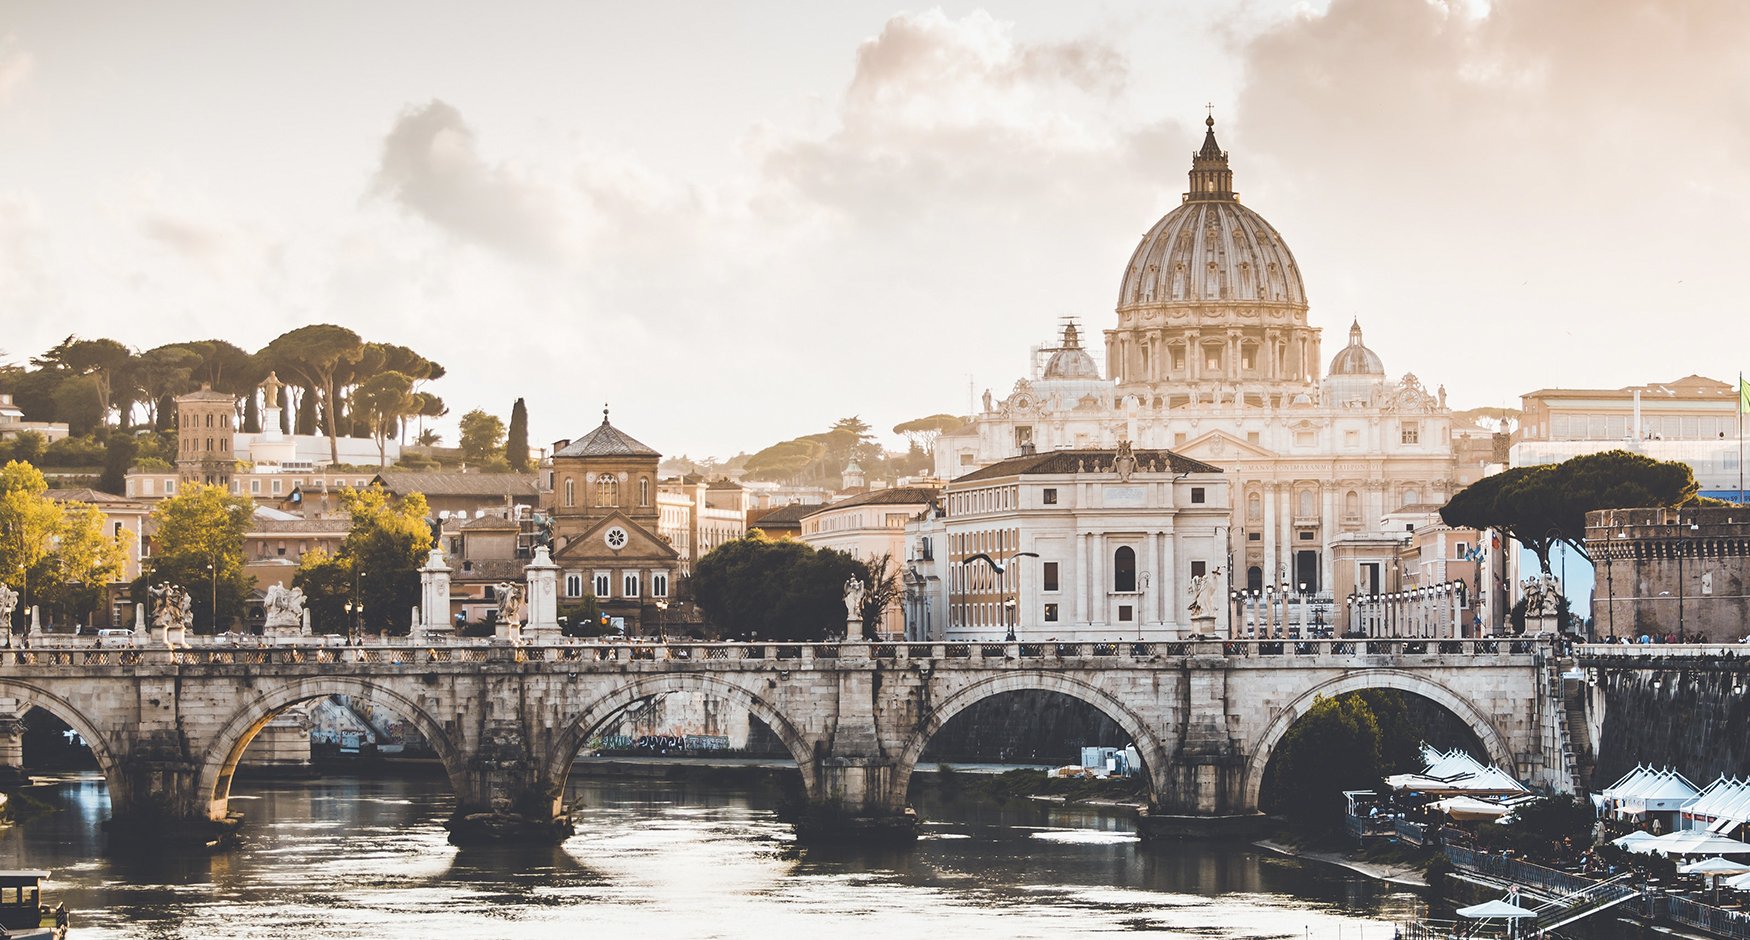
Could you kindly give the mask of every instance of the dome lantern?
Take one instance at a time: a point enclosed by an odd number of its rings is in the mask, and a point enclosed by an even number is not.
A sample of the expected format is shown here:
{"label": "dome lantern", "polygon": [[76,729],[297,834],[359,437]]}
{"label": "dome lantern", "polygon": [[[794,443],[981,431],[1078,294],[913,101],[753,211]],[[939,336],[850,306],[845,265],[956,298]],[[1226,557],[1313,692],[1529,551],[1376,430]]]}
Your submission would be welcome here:
{"label": "dome lantern", "polygon": [[1193,163],[1189,174],[1190,188],[1184,197],[1185,201],[1202,200],[1215,200],[1238,201],[1233,189],[1232,173],[1228,163],[1228,154],[1219,147],[1213,132],[1214,121],[1211,115],[1206,120],[1206,135],[1201,149],[1193,155]]}

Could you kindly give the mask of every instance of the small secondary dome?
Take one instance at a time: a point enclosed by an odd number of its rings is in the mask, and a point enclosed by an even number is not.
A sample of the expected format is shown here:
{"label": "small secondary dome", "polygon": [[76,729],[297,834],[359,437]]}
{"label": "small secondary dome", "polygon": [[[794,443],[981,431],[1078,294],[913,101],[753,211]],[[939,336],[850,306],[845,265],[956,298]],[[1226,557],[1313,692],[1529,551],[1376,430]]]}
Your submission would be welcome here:
{"label": "small secondary dome", "polygon": [[1353,321],[1349,333],[1349,344],[1335,355],[1331,362],[1328,374],[1333,376],[1346,375],[1361,375],[1384,376],[1385,372],[1382,361],[1378,355],[1364,345],[1358,321]]}
{"label": "small secondary dome", "polygon": [[1098,366],[1093,358],[1081,345],[1078,330],[1074,322],[1065,325],[1062,335],[1060,348],[1052,354],[1043,371],[1042,378],[1048,380],[1097,380],[1101,378]]}

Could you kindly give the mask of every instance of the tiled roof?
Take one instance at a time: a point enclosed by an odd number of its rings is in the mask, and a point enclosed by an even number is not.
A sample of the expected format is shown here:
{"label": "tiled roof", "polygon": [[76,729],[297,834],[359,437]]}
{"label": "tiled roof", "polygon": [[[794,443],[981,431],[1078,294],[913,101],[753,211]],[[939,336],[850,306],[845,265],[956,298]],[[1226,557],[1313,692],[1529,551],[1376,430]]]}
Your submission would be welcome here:
{"label": "tiled roof", "polygon": [[638,441],[611,425],[605,416],[603,423],[593,431],[556,452],[553,457],[638,456],[645,457],[661,457],[659,452]]}
{"label": "tiled roof", "polygon": [[[958,483],[1029,474],[1063,474],[1079,472],[1096,472],[1096,467],[1109,471],[1116,454],[1114,450],[1061,450],[1039,454],[1018,456],[1000,461],[957,478],[953,482]],[[1138,472],[1146,472],[1151,464],[1164,465],[1166,471],[1174,473],[1222,473],[1222,468],[1166,450],[1135,450]]]}
{"label": "tiled roof", "polygon": [[78,502],[90,504],[138,504],[135,500],[91,488],[52,488],[45,491],[44,495],[55,502]]}
{"label": "tiled roof", "polygon": [[416,491],[429,496],[494,496],[520,498],[537,498],[539,494],[534,476],[520,473],[458,473],[395,471],[383,471],[373,479],[392,493],[404,495]]}
{"label": "tiled roof", "polygon": [[351,519],[296,519],[292,520],[272,519],[257,517],[251,522],[249,535],[276,534],[345,535],[351,528]]}
{"label": "tiled roof", "polygon": [[747,524],[749,528],[777,525],[798,526],[803,517],[824,507],[819,504],[792,503],[769,510],[758,516],[750,515]]}
{"label": "tiled roof", "polygon": [[517,522],[493,514],[470,519],[460,524],[457,528],[465,530],[515,530],[519,528]]}
{"label": "tiled roof", "polygon": [[804,516],[832,510],[865,505],[901,505],[928,504],[939,495],[940,490],[932,487],[895,487],[864,493],[846,500],[828,504],[810,507]]}

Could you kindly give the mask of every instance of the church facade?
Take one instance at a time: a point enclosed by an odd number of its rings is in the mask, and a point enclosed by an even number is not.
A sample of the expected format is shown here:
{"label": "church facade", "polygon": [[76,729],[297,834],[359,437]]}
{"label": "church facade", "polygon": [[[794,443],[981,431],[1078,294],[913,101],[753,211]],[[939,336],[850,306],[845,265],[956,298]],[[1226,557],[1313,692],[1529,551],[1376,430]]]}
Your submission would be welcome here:
{"label": "church facade", "polygon": [[1104,331],[1105,370],[1087,349],[1074,321],[1062,327],[1057,343],[1036,353],[1033,372],[998,398],[987,391],[982,414],[936,442],[937,475],[949,480],[1019,456],[1053,451],[1112,450],[1124,442],[1140,450],[1165,451],[1222,468],[1233,503],[1223,559],[1208,559],[1226,570],[1229,591],[1281,590],[1324,599],[1393,590],[1395,549],[1405,533],[1384,518],[1404,507],[1441,503],[1483,471],[1455,457],[1452,416],[1443,387],[1431,392],[1413,373],[1390,378],[1380,357],[1365,345],[1358,321],[1327,364],[1298,265],[1281,234],[1236,195],[1227,153],[1216,143],[1212,119],[1201,149],[1194,154],[1184,200],[1147,231],[1121,274],[1114,327]]}

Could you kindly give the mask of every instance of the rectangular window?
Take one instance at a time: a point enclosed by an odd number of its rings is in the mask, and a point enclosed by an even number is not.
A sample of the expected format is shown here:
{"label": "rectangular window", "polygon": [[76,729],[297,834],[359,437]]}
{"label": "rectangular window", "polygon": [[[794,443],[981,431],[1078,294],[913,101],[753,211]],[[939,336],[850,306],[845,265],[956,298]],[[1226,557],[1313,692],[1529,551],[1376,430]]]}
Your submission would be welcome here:
{"label": "rectangular window", "polygon": [[1042,492],[1042,503],[1045,505],[1056,505],[1058,502],[1058,492],[1056,488],[1044,488]]}
{"label": "rectangular window", "polygon": [[174,480],[166,479],[164,483],[164,493],[167,495],[174,495],[176,491],[176,483]]}
{"label": "rectangular window", "polygon": [[583,579],[580,573],[567,573],[565,580],[565,596],[569,598],[578,598],[582,596],[583,592]]}
{"label": "rectangular window", "polygon": [[1247,541],[1261,541],[1261,533],[1255,532],[1251,532],[1247,534]]}
{"label": "rectangular window", "polygon": [[1129,622],[1133,620],[1133,607],[1130,605],[1120,605],[1118,608],[1118,620],[1121,622]]}
{"label": "rectangular window", "polygon": [[1046,592],[1056,592],[1060,590],[1059,581],[1059,562],[1044,562],[1041,567],[1042,573],[1042,590]]}
{"label": "rectangular window", "polygon": [[113,536],[118,538],[122,535],[123,529],[123,525],[120,521],[113,523]]}
{"label": "rectangular window", "polygon": [[1187,440],[1187,434],[1184,432],[1175,432],[1174,437],[1174,442],[1175,446],[1183,446]]}
{"label": "rectangular window", "polygon": [[1358,430],[1345,430],[1344,435],[1344,446],[1351,449],[1359,447],[1360,442]]}
{"label": "rectangular window", "polygon": [[1411,445],[1419,444],[1419,435],[1420,427],[1418,422],[1406,421],[1400,425],[1400,444]]}
{"label": "rectangular window", "polygon": [[1206,502],[1206,489],[1203,487],[1191,487],[1190,502],[1193,504],[1202,504]]}
{"label": "rectangular window", "polygon": [[1464,542],[1456,542],[1455,549],[1454,558],[1460,560],[1464,559],[1467,553],[1467,544]]}
{"label": "rectangular window", "polygon": [[1191,575],[1195,577],[1205,576],[1207,568],[1206,561],[1191,561]]}
{"label": "rectangular window", "polygon": [[605,599],[610,597],[610,575],[606,572],[596,572],[593,576],[593,595],[599,599]]}
{"label": "rectangular window", "polygon": [[277,479],[271,481],[271,495],[280,495],[282,491],[282,481]]}
{"label": "rectangular window", "polygon": [[1045,623],[1054,623],[1058,621],[1059,604],[1049,603],[1044,605],[1043,618]]}
{"label": "rectangular window", "polygon": [[1261,444],[1261,439],[1260,432],[1252,431],[1247,433],[1247,442],[1254,444]]}
{"label": "rectangular window", "polygon": [[1310,531],[1303,531],[1298,534],[1301,541],[1310,541],[1314,540],[1314,533]]}
{"label": "rectangular window", "polygon": [[668,595],[668,576],[666,572],[658,572],[652,574],[651,581],[651,590],[652,596],[659,598],[666,598]]}
{"label": "rectangular window", "polygon": [[636,572],[629,572],[622,575],[623,596],[629,598],[636,598],[641,597],[640,584],[640,575]]}
{"label": "rectangular window", "polygon": [[261,481],[258,479],[252,479],[249,481],[250,485],[250,491],[252,495],[259,495],[261,491]]}

